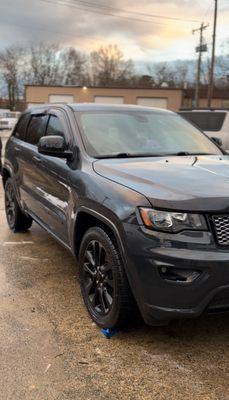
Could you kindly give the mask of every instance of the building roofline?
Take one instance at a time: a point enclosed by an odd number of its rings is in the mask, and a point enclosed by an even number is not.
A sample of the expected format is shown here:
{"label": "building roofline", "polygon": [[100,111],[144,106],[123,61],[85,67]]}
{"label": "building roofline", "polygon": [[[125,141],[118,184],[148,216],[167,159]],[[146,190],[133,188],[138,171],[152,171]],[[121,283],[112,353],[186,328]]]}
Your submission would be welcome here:
{"label": "building roofline", "polygon": [[115,86],[111,86],[107,87],[101,86],[88,86],[84,85],[79,86],[75,85],[45,85],[29,84],[25,84],[24,86],[25,88],[30,87],[37,87],[41,88],[45,87],[56,88],[75,88],[82,89],[85,87],[88,89],[105,89],[109,90],[113,89],[130,90],[170,90],[184,91],[183,90],[182,88],[173,87],[175,88],[170,87],[164,88],[166,87],[151,87],[153,88],[145,87],[135,87]]}

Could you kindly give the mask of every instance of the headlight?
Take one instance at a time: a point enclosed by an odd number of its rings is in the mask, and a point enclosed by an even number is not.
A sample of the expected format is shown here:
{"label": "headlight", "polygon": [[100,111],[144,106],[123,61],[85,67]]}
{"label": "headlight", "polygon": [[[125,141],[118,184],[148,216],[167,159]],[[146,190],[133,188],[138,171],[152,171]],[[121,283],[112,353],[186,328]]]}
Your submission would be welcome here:
{"label": "headlight", "polygon": [[207,230],[206,222],[204,216],[199,214],[184,213],[176,212],[171,212],[156,210],[149,208],[144,208],[140,207],[140,214],[144,223],[147,228],[154,229],[159,231],[163,231],[176,233],[185,230]]}

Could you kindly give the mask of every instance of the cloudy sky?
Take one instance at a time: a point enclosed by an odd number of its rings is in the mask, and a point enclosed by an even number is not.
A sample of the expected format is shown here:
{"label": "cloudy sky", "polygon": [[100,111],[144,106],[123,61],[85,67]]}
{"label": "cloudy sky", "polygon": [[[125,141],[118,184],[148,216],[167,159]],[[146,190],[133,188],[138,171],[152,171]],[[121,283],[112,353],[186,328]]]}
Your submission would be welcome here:
{"label": "cloudy sky", "polygon": [[[116,43],[123,51],[126,57],[130,57],[136,61],[153,61],[194,58],[194,49],[198,39],[198,35],[192,35],[192,30],[198,27],[202,21],[211,23],[205,34],[207,44],[211,42],[214,0],[70,0],[0,0],[0,49],[12,44],[39,41],[59,42],[63,46],[71,45],[88,52],[108,43]],[[220,52],[220,43],[229,37],[229,0],[219,0],[218,36],[217,51]]]}

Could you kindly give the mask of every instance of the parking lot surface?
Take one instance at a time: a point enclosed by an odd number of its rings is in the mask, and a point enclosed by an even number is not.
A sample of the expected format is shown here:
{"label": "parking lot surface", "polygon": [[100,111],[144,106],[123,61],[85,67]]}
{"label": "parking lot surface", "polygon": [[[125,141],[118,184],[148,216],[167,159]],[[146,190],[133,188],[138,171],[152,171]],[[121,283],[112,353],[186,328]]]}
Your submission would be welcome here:
{"label": "parking lot surface", "polygon": [[2,400],[69,400],[127,399],[135,400],[170,399],[229,400],[229,315],[210,316],[171,325],[165,328],[153,328],[142,324],[120,333],[110,340],[105,339],[98,328],[90,320],[82,302],[78,280],[76,263],[72,256],[49,236],[44,230],[34,223],[29,233],[10,233],[6,223],[4,212],[3,190],[0,185],[0,387]]}

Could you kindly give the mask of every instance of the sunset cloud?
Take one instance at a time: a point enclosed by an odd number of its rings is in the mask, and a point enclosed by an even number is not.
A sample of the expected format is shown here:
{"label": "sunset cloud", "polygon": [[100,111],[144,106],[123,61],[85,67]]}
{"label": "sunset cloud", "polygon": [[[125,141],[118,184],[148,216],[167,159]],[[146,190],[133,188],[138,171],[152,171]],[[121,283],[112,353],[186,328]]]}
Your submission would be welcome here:
{"label": "sunset cloud", "polygon": [[[20,0],[20,2],[0,0],[0,49],[10,44],[38,41],[60,42],[63,46],[71,45],[84,51],[89,52],[103,44],[116,43],[123,51],[126,57],[130,57],[136,60],[154,60],[184,58],[190,58],[195,57],[194,49],[199,36],[192,36],[192,29],[198,27],[202,21],[212,23],[214,0],[169,0],[140,0],[121,0],[103,1],[89,0],[85,3],[94,3],[96,7],[90,8],[82,4],[84,0],[79,2],[72,0],[57,0],[56,5],[50,0],[46,1],[40,0]],[[229,37],[229,0],[221,0],[219,11],[218,36],[218,44]],[[146,17],[150,14],[154,14],[180,19],[179,20]],[[206,35],[206,41],[211,43],[212,25],[210,25]],[[108,10],[95,8],[100,5],[112,7]],[[132,14],[122,13],[119,9],[131,10]],[[74,3],[76,7],[70,7],[65,3]],[[199,22],[192,22],[187,20],[195,20]],[[113,15],[103,15],[107,13]]]}

